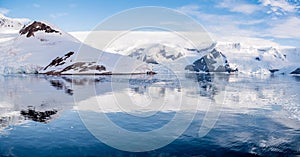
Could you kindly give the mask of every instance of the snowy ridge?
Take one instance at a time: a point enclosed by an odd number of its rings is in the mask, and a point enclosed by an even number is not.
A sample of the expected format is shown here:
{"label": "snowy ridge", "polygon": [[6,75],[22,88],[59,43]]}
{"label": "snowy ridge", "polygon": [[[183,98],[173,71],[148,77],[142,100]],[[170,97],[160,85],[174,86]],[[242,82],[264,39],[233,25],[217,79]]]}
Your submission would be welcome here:
{"label": "snowy ridge", "polygon": [[[72,36],[56,27],[47,23],[35,21],[25,26],[19,31],[19,35],[11,40],[0,43],[0,62],[2,63],[0,66],[0,73],[3,74],[33,73],[54,74],[58,75],[65,74],[88,74],[119,73],[146,73],[149,69],[146,64],[122,55],[107,53],[83,44]],[[118,67],[115,67],[115,63],[120,62]],[[132,66],[124,66],[129,64],[130,62]],[[144,68],[135,68],[138,66],[142,67]],[[78,54],[80,50],[81,55]],[[53,63],[57,62],[57,64]]]}
{"label": "snowy ridge", "polygon": [[[249,38],[243,38],[233,37],[232,40],[219,38],[215,43],[207,44],[198,50],[187,42],[177,38],[172,33],[162,32],[133,32],[131,36],[130,35],[121,37],[106,48],[106,51],[129,56],[147,63],[157,64],[158,63],[163,64],[178,63],[177,66],[180,66],[179,70],[183,71],[184,67],[193,63],[199,60],[207,54],[211,53],[214,49],[221,52],[224,57],[222,63],[217,64],[224,66],[228,63],[230,69],[234,71],[238,70],[238,73],[248,74],[250,75],[255,74],[290,74],[298,68],[300,67],[299,63],[300,57],[300,49],[286,46],[282,46],[276,43],[263,39]],[[181,66],[183,59],[185,59],[185,66]],[[219,62],[222,60],[218,59],[211,62]],[[89,43],[94,47],[94,43]]]}
{"label": "snowy ridge", "polygon": [[[231,38],[227,39],[218,38],[217,42],[207,39],[200,42],[195,45],[184,39],[176,33],[170,32],[152,32],[134,31],[121,36],[108,45],[103,49],[99,49],[96,45],[102,45],[98,41],[87,37],[89,32],[85,32],[75,33],[77,39],[57,27],[46,22],[41,22],[35,21],[21,28],[21,23],[14,19],[7,18],[2,15],[0,18],[5,18],[12,21],[16,27],[21,29],[17,31],[4,26],[0,34],[0,74],[32,73],[55,74],[96,74],[129,73],[146,73],[154,67],[156,71],[164,72],[160,65],[166,66],[177,72],[185,72],[189,71],[204,72],[232,72],[237,71],[244,74],[291,74],[289,73],[298,74],[300,50],[296,48],[287,47],[283,47],[271,41],[260,39]],[[81,43],[83,40],[87,40],[89,45]],[[104,32],[104,35],[110,35],[110,32]],[[71,51],[72,55],[68,56]],[[111,32],[116,34],[119,32]],[[98,37],[96,32],[95,37]]]}
{"label": "snowy ridge", "polygon": [[5,42],[13,39],[18,36],[18,31],[25,25],[23,24],[29,21],[29,19],[27,19],[11,18],[4,16],[4,15],[0,13],[0,43],[3,42]]}
{"label": "snowy ridge", "polygon": [[166,62],[170,62],[175,61],[184,56],[185,56],[187,51],[180,47],[175,47],[171,45],[163,44],[149,44],[141,46],[141,48],[134,48],[130,50],[127,50],[129,54],[128,56],[141,60],[147,63],[151,63],[156,64]]}
{"label": "snowy ridge", "polygon": [[58,30],[62,33],[47,33],[40,31],[35,32],[34,36],[28,37],[24,34],[19,34],[11,40],[1,43],[0,48],[0,62],[2,63],[0,66],[0,73],[4,74],[17,73],[36,73],[43,67],[48,64],[49,61],[65,52],[77,50],[80,45],[80,42],[61,30]]}
{"label": "snowy ridge", "polygon": [[300,60],[299,50],[297,53],[297,49],[293,48],[284,48],[268,46],[263,47],[261,46],[257,46],[245,45],[241,43],[235,43],[221,42],[216,45],[217,49],[224,53],[227,57],[229,61],[230,67],[238,67],[239,72],[246,74],[263,74],[280,73],[284,73],[288,74],[295,70],[297,66],[300,66],[297,60]]}
{"label": "snowy ridge", "polygon": [[0,13],[0,32],[8,30],[19,30],[23,27],[26,22],[29,22],[29,19],[21,18],[11,18],[7,17]]}

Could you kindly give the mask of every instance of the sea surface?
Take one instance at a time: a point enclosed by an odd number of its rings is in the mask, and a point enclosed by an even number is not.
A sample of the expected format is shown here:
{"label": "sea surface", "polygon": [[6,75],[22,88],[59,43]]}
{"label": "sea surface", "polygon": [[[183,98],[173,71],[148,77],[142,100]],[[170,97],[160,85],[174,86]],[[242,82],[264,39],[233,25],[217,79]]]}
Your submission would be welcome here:
{"label": "sea surface", "polygon": [[115,76],[54,76],[32,75],[18,75],[0,76],[0,156],[110,156],[250,156],[300,156],[300,77],[287,75],[274,76],[258,75],[250,76],[222,74],[182,74],[153,75]]}

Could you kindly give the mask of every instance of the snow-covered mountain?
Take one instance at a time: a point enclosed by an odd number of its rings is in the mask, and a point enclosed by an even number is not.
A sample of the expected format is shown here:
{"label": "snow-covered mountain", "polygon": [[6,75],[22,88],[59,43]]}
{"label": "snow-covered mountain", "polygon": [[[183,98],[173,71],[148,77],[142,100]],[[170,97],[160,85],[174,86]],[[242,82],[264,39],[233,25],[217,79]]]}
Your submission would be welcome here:
{"label": "snow-covered mountain", "polygon": [[[198,45],[191,44],[189,40],[184,39],[175,33],[169,32],[161,32],[133,31],[133,33],[126,34],[115,40],[106,47],[101,49],[96,46],[101,44],[101,39],[105,39],[109,32],[99,33],[104,36],[94,35],[93,39],[89,38],[88,33],[74,33],[79,40],[55,26],[44,22],[35,21],[26,25],[22,24],[21,20],[9,18],[2,15],[0,17],[0,74],[27,73],[36,73],[62,75],[63,74],[95,74],[130,73],[146,73],[152,70],[162,72],[165,67],[170,68],[175,72],[187,72],[191,71],[200,72],[232,72],[248,74],[270,74],[272,73],[299,74],[300,49],[283,47],[272,42],[264,42],[264,40],[251,40],[231,41],[212,41],[211,39]],[[81,41],[88,40],[83,44]],[[113,34],[118,34],[118,32],[113,32]]]}
{"label": "snow-covered mountain", "polygon": [[7,17],[0,13],[0,43],[8,41],[18,36],[18,32],[24,25],[26,23],[29,21],[28,19],[12,18]]}
{"label": "snow-covered mountain", "polygon": [[250,74],[272,74],[270,73],[278,74],[276,73],[285,74],[290,74],[299,67],[300,53],[299,49],[289,47],[271,46],[267,45],[263,46],[249,45],[245,45],[244,43],[236,42],[219,42],[216,46],[218,50],[219,50],[228,57],[229,63],[231,67],[237,67],[241,73]]}
{"label": "snow-covered mountain", "polygon": [[28,22],[29,21],[28,19],[12,18],[7,17],[0,13],[0,31],[5,29],[6,30],[19,30],[24,26],[24,22]]}
{"label": "snow-covered mountain", "polygon": [[202,49],[189,48],[179,45],[161,44],[155,43],[157,44],[148,44],[142,45],[132,49],[126,50],[128,52],[122,52],[122,53],[141,61],[152,64],[160,64],[166,66],[174,66],[170,68],[180,71],[189,70],[187,71],[204,72],[231,72],[235,69],[231,69],[228,63],[226,56],[220,52],[215,49],[215,44],[213,43],[209,47]]}
{"label": "snow-covered mountain", "polygon": [[226,56],[221,52],[215,49],[214,49],[199,59],[193,62],[193,64],[185,66],[185,70],[200,72],[233,72],[238,71],[237,67],[236,69],[231,68],[229,64],[228,63]]}
{"label": "snow-covered mountain", "polygon": [[68,51],[76,51],[80,42],[69,35],[53,26],[46,26],[58,32],[46,33],[46,30],[42,29],[42,25],[43,25],[47,25],[41,22],[34,22],[19,30],[18,36],[11,40],[1,43],[0,56],[1,63],[0,68],[0,73],[6,74],[13,73],[37,73],[41,68],[47,64],[53,59]]}
{"label": "snow-covered mountain", "polygon": [[[19,32],[18,36],[8,41],[2,42],[0,45],[0,73],[4,74],[21,73],[35,73],[58,74],[56,75],[65,74],[85,74],[129,73],[146,73],[149,69],[146,64],[125,56],[104,52],[86,45],[82,43],[69,34],[61,30],[58,27],[42,22],[35,21],[23,27]],[[114,65],[118,61],[122,61],[123,64],[130,64],[131,66]],[[139,66],[140,68],[131,69],[133,68]]]}
{"label": "snow-covered mountain", "polygon": [[[282,46],[274,42],[263,39],[232,38],[233,40],[220,41],[220,40],[205,45],[201,47],[194,46],[183,40],[176,37],[174,34],[165,32],[144,32],[134,32],[126,36],[121,36],[106,47],[106,51],[129,56],[147,63],[167,65],[173,64],[176,68],[176,70],[182,71],[186,70],[209,72],[239,71],[236,73],[251,74],[285,74],[296,73],[296,69],[300,67],[299,63],[300,57],[300,49],[290,47]],[[81,32],[79,33],[74,33],[79,39],[94,47],[98,46],[92,42],[91,37],[86,33]],[[93,36],[97,36],[97,33],[92,32]],[[203,64],[199,64],[202,60]]]}

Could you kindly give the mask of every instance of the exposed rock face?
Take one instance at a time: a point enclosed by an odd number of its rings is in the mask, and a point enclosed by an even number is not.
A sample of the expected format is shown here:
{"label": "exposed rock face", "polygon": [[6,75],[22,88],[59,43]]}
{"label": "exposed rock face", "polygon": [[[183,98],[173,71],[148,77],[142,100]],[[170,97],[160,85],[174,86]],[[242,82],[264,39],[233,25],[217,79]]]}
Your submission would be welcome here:
{"label": "exposed rock face", "polygon": [[185,70],[193,71],[198,72],[230,72],[237,71],[237,69],[231,69],[229,65],[226,57],[221,52],[216,50],[217,49],[213,49],[211,52],[197,60],[191,65],[187,65],[185,68]]}
{"label": "exposed rock face", "polygon": [[[77,62],[68,66],[67,66],[61,70],[53,70],[43,73],[45,74],[52,75],[56,75],[73,74],[83,74],[85,73],[83,72],[88,72],[84,74],[92,74],[94,72],[87,73],[90,71],[95,71],[95,70],[99,72],[106,71],[106,68],[102,65],[97,65],[96,62]],[[70,72],[71,71],[73,72]]]}
{"label": "exposed rock face", "polygon": [[27,119],[30,119],[34,121],[40,122],[44,122],[44,123],[48,122],[51,118],[51,115],[53,115],[57,113],[57,110],[41,111],[37,111],[34,109],[29,108],[28,110],[21,110],[20,113],[22,115]]}
{"label": "exposed rock face", "polygon": [[53,75],[75,74],[88,74],[88,73],[92,74],[93,72],[96,73],[100,73],[106,71],[106,67],[102,65],[100,65],[95,62],[77,62],[71,63],[73,62],[71,57],[73,57],[74,53],[75,52],[68,52],[68,53],[61,57],[58,57],[51,61],[51,63],[44,68],[43,69],[40,73],[44,74]]}
{"label": "exposed rock face", "polygon": [[298,68],[292,72],[290,73],[293,74],[300,74],[300,68]]}
{"label": "exposed rock face", "polygon": [[44,68],[44,70],[46,70],[51,67],[56,67],[60,65],[62,65],[66,63],[65,61],[69,58],[75,53],[73,52],[69,52],[62,57],[58,57],[53,60],[52,61],[51,63]]}
{"label": "exposed rock face", "polygon": [[280,70],[278,69],[269,69],[269,70],[272,74]]}
{"label": "exposed rock face", "polygon": [[41,22],[34,21],[33,23],[27,26],[24,26],[19,32],[21,35],[26,34],[26,38],[27,36],[28,38],[35,35],[33,34],[38,31],[44,31],[46,33],[59,33],[59,31],[53,29],[49,26]]}
{"label": "exposed rock face", "polygon": [[103,71],[107,70],[106,69],[103,65],[96,65],[95,66],[96,62],[77,62],[73,64],[69,66],[68,66],[61,71],[61,73],[71,70],[74,70],[80,72],[85,72],[91,70],[96,70],[100,72]]}

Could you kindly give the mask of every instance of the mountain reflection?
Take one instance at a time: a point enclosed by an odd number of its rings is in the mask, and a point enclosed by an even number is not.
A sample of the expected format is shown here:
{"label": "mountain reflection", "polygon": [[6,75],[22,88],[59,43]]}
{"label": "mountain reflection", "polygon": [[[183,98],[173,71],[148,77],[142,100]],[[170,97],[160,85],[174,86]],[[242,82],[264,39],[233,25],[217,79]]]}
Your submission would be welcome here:
{"label": "mountain reflection", "polygon": [[[162,103],[158,100],[168,100],[169,106],[168,111],[173,110],[178,103],[178,97],[183,96],[192,99],[199,99],[206,104],[210,103],[209,99],[214,100],[219,93],[226,91],[227,96],[226,101],[223,105],[233,110],[255,108],[269,107],[268,104],[279,104],[278,100],[282,100],[282,104],[290,102],[298,102],[298,97],[290,97],[282,99],[279,96],[286,94],[285,84],[281,84],[282,80],[286,80],[286,82],[299,82],[299,77],[279,77],[263,79],[256,81],[252,78],[240,77],[219,73],[187,73],[183,75],[158,75],[150,76],[146,75],[124,76],[64,76],[60,77],[56,76],[20,75],[4,76],[0,76],[0,84],[2,88],[0,90],[0,130],[9,126],[21,124],[25,119],[40,122],[51,122],[52,116],[60,116],[59,114],[66,110],[73,110],[75,105],[74,100],[75,93],[80,96],[75,101],[85,101],[94,98],[101,99],[103,102],[102,106],[104,110],[115,112],[120,111],[109,104],[112,102],[109,96],[115,94],[125,95],[141,106],[145,105],[149,102],[157,100],[156,103]],[[289,106],[284,107],[294,115],[298,114],[298,110],[294,109],[297,103],[294,103]],[[254,102],[258,99],[267,99],[271,101],[262,101],[258,104]],[[127,104],[130,111],[135,109],[133,105]],[[290,90],[296,94],[300,90]],[[201,109],[205,110],[207,105],[203,105]],[[275,82],[273,85],[267,82]],[[149,110],[155,109],[149,106]],[[188,104],[183,106],[188,108]]]}
{"label": "mountain reflection", "polygon": [[42,111],[36,111],[34,108],[30,107],[26,110],[22,110],[21,109],[20,114],[25,117],[25,120],[29,119],[37,122],[41,122],[46,123],[50,120],[51,120],[52,116],[56,114],[57,112],[57,110],[53,109],[54,110]]}
{"label": "mountain reflection", "polygon": [[300,76],[294,76],[294,79],[298,82],[300,82]]}
{"label": "mountain reflection", "polygon": [[199,85],[199,95],[205,97],[213,98],[219,91],[223,91],[225,90],[225,86],[227,85],[229,80],[229,76],[228,74],[220,73],[186,73],[185,76],[186,78],[194,81],[198,83]]}
{"label": "mountain reflection", "polygon": [[64,90],[66,94],[73,95],[73,90],[66,86],[64,82],[60,80],[50,80],[51,87],[52,85],[54,87],[58,90]]}

